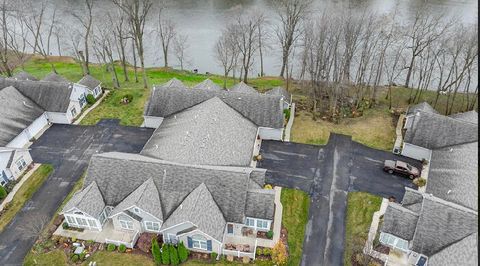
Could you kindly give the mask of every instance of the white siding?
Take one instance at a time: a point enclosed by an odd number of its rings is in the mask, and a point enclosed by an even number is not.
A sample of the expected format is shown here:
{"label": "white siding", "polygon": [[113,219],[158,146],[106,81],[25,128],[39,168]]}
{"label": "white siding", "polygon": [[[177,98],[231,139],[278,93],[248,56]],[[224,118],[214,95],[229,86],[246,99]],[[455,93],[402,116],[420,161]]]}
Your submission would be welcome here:
{"label": "white siding", "polygon": [[[33,161],[29,151],[27,150],[16,150],[12,162],[12,163],[9,169],[13,175],[14,179],[17,179],[20,175],[26,171],[28,165],[30,165]],[[20,170],[17,164],[17,162],[22,159],[25,161],[26,166]]]}
{"label": "white siding", "polygon": [[[188,250],[189,249],[193,251],[207,253],[215,252],[218,254],[222,254],[222,243],[221,243],[207,235],[202,232],[198,230],[194,230],[194,231],[184,234],[178,237],[178,242],[183,242],[185,246]],[[192,237],[195,236],[199,236],[199,238],[203,238],[203,240],[210,240],[212,244],[212,250],[210,251],[202,249],[192,248],[194,247],[190,248],[188,246],[188,237]]]}
{"label": "white siding", "polygon": [[402,128],[406,129],[411,128],[414,118],[414,115],[408,115],[410,116],[406,116],[405,119],[404,127]]}
{"label": "white siding", "polygon": [[47,118],[46,113],[44,113],[33,122],[27,129],[30,136],[30,138],[32,138],[36,136],[40,131],[48,125],[48,121]]}
{"label": "white siding", "polygon": [[422,147],[407,143],[404,143],[403,146],[401,154],[406,157],[407,157],[419,160],[425,159],[429,159],[431,155],[431,150]]}
{"label": "white siding", "polygon": [[283,134],[283,128],[273,128],[259,127],[259,134],[261,138],[261,139],[270,140],[282,140]]}
{"label": "white siding", "polygon": [[164,118],[162,117],[156,117],[148,116],[144,116],[144,127],[151,128],[158,128],[161,124],[162,123]]}
{"label": "white siding", "polygon": [[27,130],[24,130],[11,141],[5,146],[9,147],[18,148],[22,148],[28,143],[30,139],[26,131]]}
{"label": "white siding", "polygon": [[[134,232],[136,231],[143,232],[143,228],[140,222],[122,213],[118,215],[117,215],[112,218],[112,220],[115,230],[122,231],[129,231]],[[132,222],[133,228],[134,229],[126,229],[122,228],[120,220],[127,221],[128,221]]]}
{"label": "white siding", "polygon": [[71,123],[71,119],[70,121],[69,118],[66,113],[52,112],[47,112],[47,116],[50,122],[58,124],[69,124]]}

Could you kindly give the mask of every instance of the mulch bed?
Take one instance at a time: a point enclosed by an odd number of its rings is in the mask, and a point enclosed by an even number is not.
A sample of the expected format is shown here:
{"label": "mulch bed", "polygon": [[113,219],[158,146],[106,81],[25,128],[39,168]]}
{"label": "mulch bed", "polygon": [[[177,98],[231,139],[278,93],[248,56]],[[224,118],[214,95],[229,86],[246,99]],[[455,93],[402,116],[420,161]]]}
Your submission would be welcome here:
{"label": "mulch bed", "polygon": [[378,252],[385,254],[389,254],[390,250],[391,249],[387,246],[380,244],[373,248],[373,249]]}

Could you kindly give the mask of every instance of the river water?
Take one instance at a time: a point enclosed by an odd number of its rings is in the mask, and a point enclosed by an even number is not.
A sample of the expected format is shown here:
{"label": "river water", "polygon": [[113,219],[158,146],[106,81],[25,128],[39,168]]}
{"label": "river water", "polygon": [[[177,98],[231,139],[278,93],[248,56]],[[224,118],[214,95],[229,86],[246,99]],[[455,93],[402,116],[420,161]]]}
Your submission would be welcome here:
{"label": "river water", "polygon": [[[236,15],[242,12],[257,11],[263,12],[271,23],[275,23],[277,18],[274,10],[275,0],[171,0],[167,2],[168,7],[166,13],[176,24],[178,32],[188,36],[189,48],[187,52],[189,58],[186,69],[196,69],[200,72],[222,73],[222,69],[215,60],[213,48],[224,26]],[[392,12],[398,4],[400,19],[406,22],[411,19],[420,4],[424,1],[431,7],[432,12],[445,13],[446,16],[454,16],[465,24],[474,23],[477,19],[477,8],[479,3],[475,0],[314,0],[313,13],[320,13],[326,8],[338,11],[349,8],[356,12],[361,12],[365,10],[382,14]],[[160,43],[153,31],[158,12],[154,11],[151,16],[149,26],[147,26],[145,36],[146,62],[147,66],[163,66],[163,60]],[[82,7],[83,1],[79,0],[51,0],[59,9],[60,18],[67,31],[80,26],[69,14],[71,12]],[[281,64],[279,48],[274,44],[276,40],[272,37],[272,46],[265,52],[264,67],[265,75],[278,75]],[[108,0],[96,0],[95,5],[95,17],[101,20],[105,15],[105,10],[112,10],[113,6]],[[62,48],[62,54],[66,55],[72,53],[68,47],[69,40],[66,36]],[[179,67],[177,61],[172,54],[169,59],[170,66]],[[251,75],[256,76],[259,71],[259,63],[255,62]],[[56,48],[52,48],[52,54],[58,54]]]}

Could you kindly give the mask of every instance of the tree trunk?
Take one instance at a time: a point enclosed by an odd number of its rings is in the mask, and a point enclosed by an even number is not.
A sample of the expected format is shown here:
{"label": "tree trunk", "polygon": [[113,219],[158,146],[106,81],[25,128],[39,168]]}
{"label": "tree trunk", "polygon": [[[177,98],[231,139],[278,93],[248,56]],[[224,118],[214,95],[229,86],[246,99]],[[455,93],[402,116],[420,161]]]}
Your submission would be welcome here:
{"label": "tree trunk", "polygon": [[415,56],[412,56],[410,64],[408,68],[407,76],[406,79],[405,84],[404,86],[408,88],[409,86],[411,76],[413,69],[414,62]]}
{"label": "tree trunk", "polygon": [[286,66],[288,59],[287,60],[288,56],[288,52],[284,49],[282,53],[282,65],[281,69],[280,74],[279,76],[283,78],[284,76]]}
{"label": "tree trunk", "polygon": [[134,69],[135,83],[137,83],[139,82],[137,68],[136,50],[136,48],[135,41],[136,40],[132,39],[132,51],[133,57]]}

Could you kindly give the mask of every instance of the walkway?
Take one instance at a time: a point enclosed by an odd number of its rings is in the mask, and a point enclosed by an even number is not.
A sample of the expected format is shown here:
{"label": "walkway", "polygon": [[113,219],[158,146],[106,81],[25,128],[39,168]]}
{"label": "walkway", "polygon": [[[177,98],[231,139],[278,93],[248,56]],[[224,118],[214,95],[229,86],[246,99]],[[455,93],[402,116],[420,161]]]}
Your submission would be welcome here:
{"label": "walkway", "polygon": [[2,211],[6,204],[10,202],[12,202],[11,201],[19,189],[23,184],[24,182],[28,180],[33,173],[40,167],[40,164],[34,164],[33,168],[28,171],[14,187],[0,205],[0,211]]}

